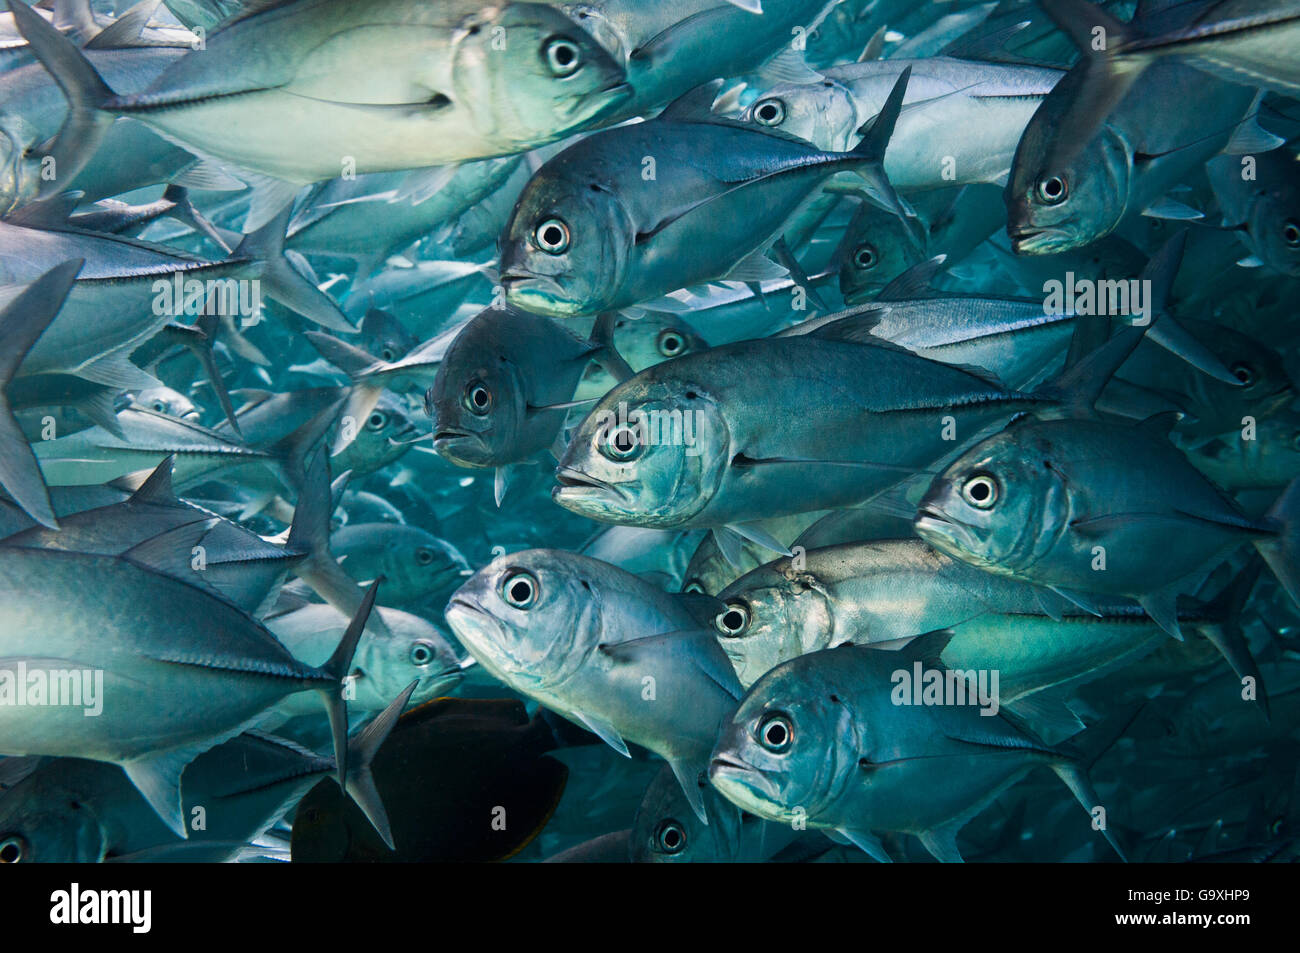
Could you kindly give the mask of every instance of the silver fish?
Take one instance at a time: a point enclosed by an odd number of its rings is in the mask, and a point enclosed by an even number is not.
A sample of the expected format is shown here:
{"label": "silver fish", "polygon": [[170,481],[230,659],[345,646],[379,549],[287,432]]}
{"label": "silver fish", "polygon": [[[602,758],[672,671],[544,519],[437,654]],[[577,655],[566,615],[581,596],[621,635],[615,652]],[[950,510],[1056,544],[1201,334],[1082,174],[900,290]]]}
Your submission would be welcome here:
{"label": "silver fish", "polygon": [[[939,861],[961,861],[955,834],[998,795],[1040,764],[1055,770],[1089,814],[1101,803],[1078,762],[1032,738],[1000,715],[985,718],[977,707],[965,704],[898,704],[899,672],[910,673],[915,666],[943,682],[947,676],[937,658],[948,633],[934,633],[895,653],[851,645],[805,655],[772,670],[753,686],[719,739],[710,767],[710,782],[740,808],[770,820],[789,824],[800,821],[856,845],[878,860],[890,860],[875,831],[913,833]],[[1108,829],[1103,834],[1122,853]]]}
{"label": "silver fish", "polygon": [[765,257],[791,219],[823,183],[839,172],[854,171],[877,200],[902,213],[902,207],[881,167],[909,77],[904,68],[882,110],[859,145],[847,153],[824,152],[799,139],[701,113],[711,102],[716,87],[707,86],[672,104],[654,120],[592,134],[548,161],[526,186],[502,239],[501,282],[509,302],[525,309],[555,316],[593,314],[644,302],[682,288],[717,279],[758,280],[785,276],[786,269]]}
{"label": "silver fish", "polygon": [[593,732],[625,755],[630,741],[657,753],[669,763],[695,813],[708,823],[698,782],[719,727],[735,705],[741,689],[714,638],[701,628],[688,597],[664,593],[630,573],[580,555],[553,550],[534,550],[497,557],[453,595],[445,615],[458,639],[486,670],[519,691]]}

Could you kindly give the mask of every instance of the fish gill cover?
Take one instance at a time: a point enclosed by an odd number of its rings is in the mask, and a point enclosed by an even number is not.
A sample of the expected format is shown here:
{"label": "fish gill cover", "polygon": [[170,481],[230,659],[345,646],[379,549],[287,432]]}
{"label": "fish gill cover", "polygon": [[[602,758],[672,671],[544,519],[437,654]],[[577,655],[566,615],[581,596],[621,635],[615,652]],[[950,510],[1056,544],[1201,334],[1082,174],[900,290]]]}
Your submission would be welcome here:
{"label": "fish gill cover", "polygon": [[1300,410],[1295,408],[1300,264],[1300,6],[1292,0],[1197,0],[1187,3],[858,0],[275,0],[9,1],[0,16],[0,861],[1075,861],[1296,860],[1300,833]]}

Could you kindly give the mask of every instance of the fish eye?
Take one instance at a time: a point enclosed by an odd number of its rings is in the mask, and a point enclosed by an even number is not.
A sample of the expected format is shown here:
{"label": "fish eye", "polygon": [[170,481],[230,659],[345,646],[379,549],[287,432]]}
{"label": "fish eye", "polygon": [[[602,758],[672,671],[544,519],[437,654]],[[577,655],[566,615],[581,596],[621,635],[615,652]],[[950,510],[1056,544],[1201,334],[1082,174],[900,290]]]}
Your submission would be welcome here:
{"label": "fish eye", "polygon": [[535,603],[540,591],[539,584],[534,576],[525,570],[516,570],[504,576],[501,585],[501,595],[509,605],[519,609],[528,609]]}
{"label": "fish eye", "polygon": [[386,362],[390,362],[394,360],[396,356],[395,351],[390,347],[384,347],[380,353],[380,357]]}
{"label": "fish eye", "polygon": [[368,430],[375,431],[379,431],[387,424],[387,415],[379,410],[371,414],[368,419],[366,425]]}
{"label": "fish eye", "polygon": [[694,593],[705,594],[705,589],[699,580],[695,579],[692,579],[684,584],[682,591],[685,593]]}
{"label": "fish eye", "polygon": [[160,413],[165,413],[168,409],[166,402],[160,399],[155,399],[152,404],[153,410]]}
{"label": "fish eye", "polygon": [[546,41],[543,52],[546,63],[553,75],[562,78],[571,76],[581,68],[582,62],[582,52],[578,45],[567,37],[555,36]]}
{"label": "fish eye", "polygon": [[789,749],[793,741],[794,734],[793,725],[788,715],[782,712],[773,712],[768,714],[760,721],[757,731],[758,742],[765,748],[774,753],[781,753]]}
{"label": "fish eye", "polygon": [[761,101],[755,105],[752,114],[756,122],[765,126],[777,126],[784,121],[786,114],[785,104],[778,98],[772,98]]}
{"label": "fish eye", "polygon": [[424,566],[430,565],[434,559],[434,554],[432,550],[427,547],[421,547],[416,552],[415,558],[418,564]]}
{"label": "fish eye", "polygon": [[968,479],[962,486],[962,496],[971,505],[980,509],[991,509],[998,499],[999,493],[998,485],[994,478],[986,474],[977,474]]}
{"label": "fish eye", "polygon": [[853,254],[853,261],[856,267],[863,270],[867,270],[873,268],[878,262],[878,253],[874,246],[869,243],[863,243],[856,248]]}
{"label": "fish eye", "polygon": [[1293,220],[1288,220],[1283,224],[1282,233],[1283,237],[1289,247],[1300,247],[1300,222]]}
{"label": "fish eye", "polygon": [[417,666],[424,666],[429,664],[433,660],[435,655],[433,647],[431,643],[421,641],[413,644],[410,650],[409,656],[411,663]]}
{"label": "fish eye", "polygon": [[625,424],[620,424],[610,429],[606,437],[600,446],[603,453],[611,459],[618,461],[629,461],[639,456],[643,449],[638,428]]}
{"label": "fish eye", "polygon": [[537,227],[534,234],[535,242],[540,249],[548,254],[557,255],[563,254],[568,248],[570,244],[570,233],[569,228],[565,222],[558,218],[550,218],[541,222]]}
{"label": "fish eye", "polygon": [[1064,201],[1068,196],[1068,186],[1066,181],[1062,176],[1046,176],[1039,180],[1036,187],[1037,194],[1041,201],[1049,205],[1055,205]]}
{"label": "fish eye", "polygon": [[680,853],[686,846],[686,833],[684,827],[676,819],[668,818],[659,823],[654,834],[654,845],[660,852],[671,855]]}
{"label": "fish eye", "polygon": [[672,357],[681,353],[685,346],[685,342],[681,334],[671,329],[667,329],[660,332],[657,341],[658,350],[664,357]]}
{"label": "fish eye", "polygon": [[16,835],[12,835],[0,840],[0,864],[10,864],[22,862],[27,857],[28,845],[23,837]]}
{"label": "fish eye", "polygon": [[477,379],[470,382],[466,387],[463,398],[463,403],[466,409],[476,416],[485,416],[491,408],[493,401],[491,392],[483,382]]}
{"label": "fish eye", "polygon": [[1232,375],[1245,386],[1249,386],[1255,382],[1256,378],[1255,372],[1250,365],[1243,363],[1237,363],[1230,368]]}
{"label": "fish eye", "polygon": [[720,633],[727,637],[738,637],[747,627],[751,618],[749,610],[746,604],[738,600],[727,604],[726,608],[715,617],[715,624]]}

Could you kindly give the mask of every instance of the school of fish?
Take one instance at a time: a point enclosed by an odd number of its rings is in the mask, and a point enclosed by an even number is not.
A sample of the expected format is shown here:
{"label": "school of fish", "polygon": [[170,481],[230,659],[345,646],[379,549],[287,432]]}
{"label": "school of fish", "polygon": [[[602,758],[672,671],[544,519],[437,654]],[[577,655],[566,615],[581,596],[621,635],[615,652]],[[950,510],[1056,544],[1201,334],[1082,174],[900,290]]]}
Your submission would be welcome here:
{"label": "school of fish", "polygon": [[1300,857],[1300,0],[37,0],[7,0],[0,12],[0,862],[544,862],[1269,861]]}

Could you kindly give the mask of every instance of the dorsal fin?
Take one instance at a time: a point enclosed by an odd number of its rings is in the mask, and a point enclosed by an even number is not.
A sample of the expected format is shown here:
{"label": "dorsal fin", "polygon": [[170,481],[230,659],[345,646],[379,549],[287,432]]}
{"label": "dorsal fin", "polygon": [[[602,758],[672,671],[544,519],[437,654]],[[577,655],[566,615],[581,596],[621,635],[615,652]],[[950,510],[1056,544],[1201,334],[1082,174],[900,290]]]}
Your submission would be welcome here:
{"label": "dorsal fin", "polygon": [[1162,440],[1167,439],[1175,426],[1185,415],[1179,411],[1164,411],[1152,415],[1137,423],[1136,428]]}
{"label": "dorsal fin", "polygon": [[84,193],[77,191],[60,193],[28,204],[6,216],[5,221],[9,224],[39,229],[66,228],[68,223],[68,219],[79,203]]}
{"label": "dorsal fin", "polygon": [[941,254],[912,266],[892,280],[876,297],[876,301],[894,301],[912,299],[934,294],[932,283],[942,270],[947,255]]}
{"label": "dorsal fin", "polygon": [[723,79],[715,79],[694,88],[671,102],[659,113],[659,118],[680,120],[698,119],[711,116],[714,102],[723,84]]}
{"label": "dorsal fin", "polygon": [[130,502],[138,503],[176,504],[178,500],[174,492],[172,480],[175,454],[171,454],[158,464],[146,480],[135,490],[130,498]]}

